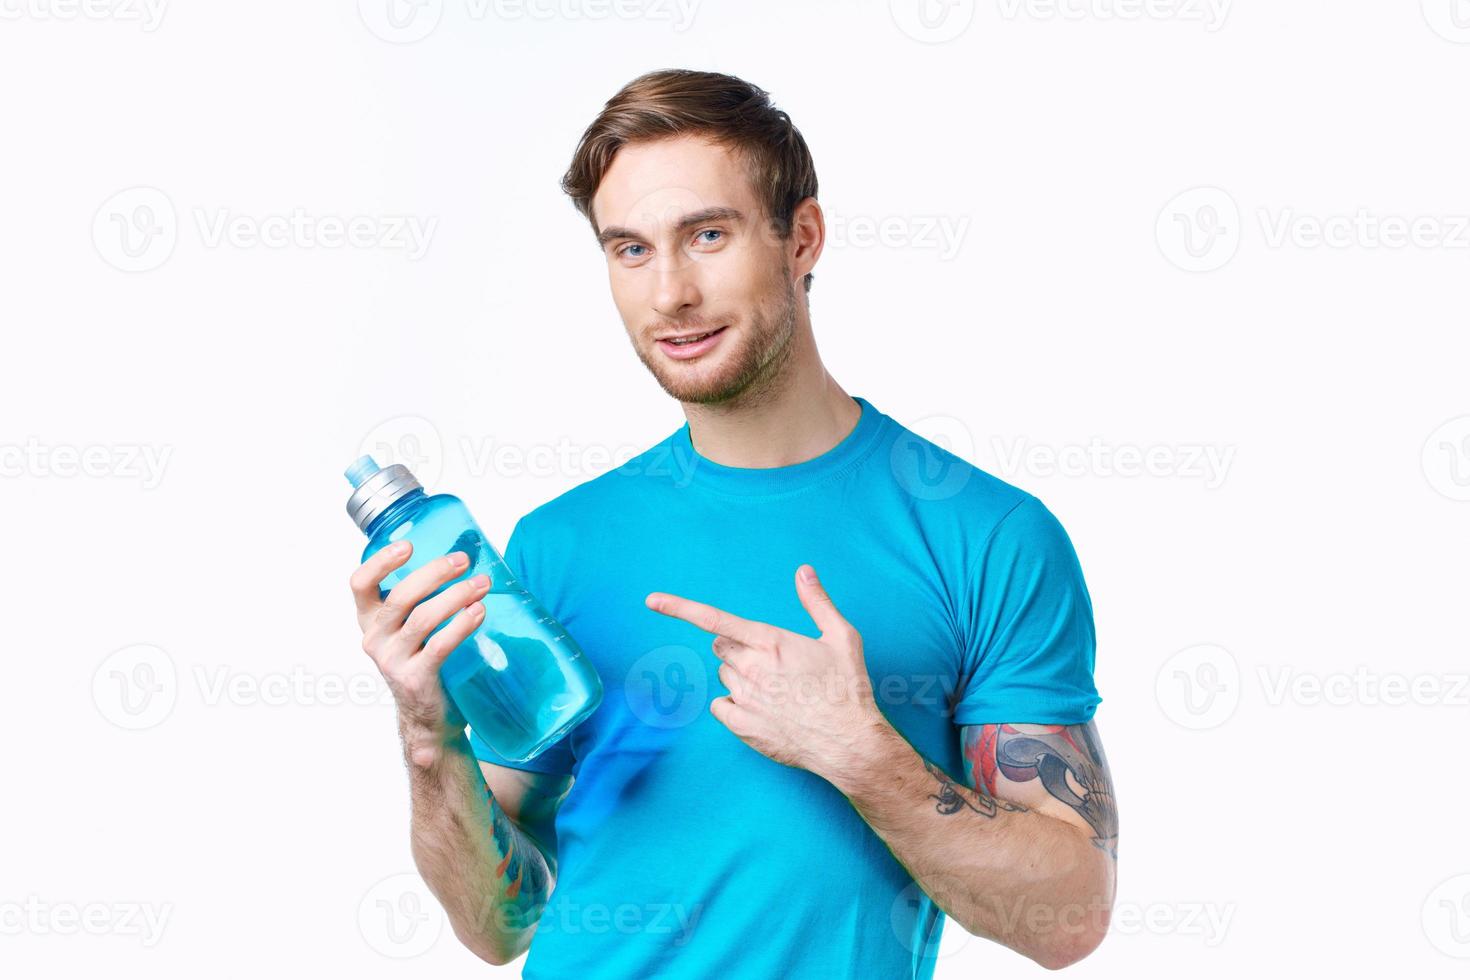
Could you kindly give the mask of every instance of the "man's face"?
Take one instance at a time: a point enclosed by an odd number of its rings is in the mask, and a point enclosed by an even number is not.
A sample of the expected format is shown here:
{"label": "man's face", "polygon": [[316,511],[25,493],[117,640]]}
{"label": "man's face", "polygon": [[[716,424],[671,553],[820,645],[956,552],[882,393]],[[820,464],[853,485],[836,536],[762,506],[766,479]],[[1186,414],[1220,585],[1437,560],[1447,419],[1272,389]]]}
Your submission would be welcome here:
{"label": "man's face", "polygon": [[[624,145],[616,154],[593,199],[592,206],[608,268],[612,294],[638,356],[668,394],[683,402],[713,404],[766,388],[789,359],[797,320],[797,302],[785,241],[774,236],[739,155],[695,136]],[[713,336],[681,345],[669,339],[709,332]]]}

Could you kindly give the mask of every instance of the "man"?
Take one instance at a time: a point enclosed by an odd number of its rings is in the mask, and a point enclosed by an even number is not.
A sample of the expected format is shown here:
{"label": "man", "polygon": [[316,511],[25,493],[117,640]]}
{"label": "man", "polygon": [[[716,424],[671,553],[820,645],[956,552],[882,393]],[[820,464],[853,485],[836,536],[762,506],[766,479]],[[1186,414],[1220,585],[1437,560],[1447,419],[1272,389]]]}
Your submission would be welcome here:
{"label": "man", "polygon": [[470,579],[418,604],[463,571],[462,554],[429,561],[380,600],[378,583],[408,555],[375,554],[352,577],[365,646],[394,691],[411,775],[414,858],[462,941],[489,962],[505,964],[529,949],[526,978],[911,978],[932,976],[943,915],[1052,969],[1080,960],[1102,940],[1114,894],[1118,820],[1096,725],[1091,602],[1068,535],[1041,502],[924,440],[837,384],[818,357],[806,297],[825,236],[813,164],[801,135],[760,89],[724,74],[668,70],[640,77],[615,95],[584,135],[562,185],[591,224],[608,264],[612,294],[638,357],[686,413],[686,425],[626,465],[577,487],[520,518],[505,549],[508,564],[577,639],[606,685],[601,706],[563,741],[527,763],[509,762],[447,723],[437,665],[476,626],[487,581]]}

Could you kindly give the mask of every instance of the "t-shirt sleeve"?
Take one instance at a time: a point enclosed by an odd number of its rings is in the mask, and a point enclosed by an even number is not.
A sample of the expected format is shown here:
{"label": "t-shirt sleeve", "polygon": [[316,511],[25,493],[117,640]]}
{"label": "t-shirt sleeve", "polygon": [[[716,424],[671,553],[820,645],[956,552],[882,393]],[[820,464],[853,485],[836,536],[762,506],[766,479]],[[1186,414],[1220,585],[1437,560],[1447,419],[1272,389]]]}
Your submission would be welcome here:
{"label": "t-shirt sleeve", "polygon": [[[520,770],[559,775],[571,775],[573,771],[573,759],[569,738],[564,737],[530,760],[522,761],[507,760],[494,751],[479,734],[470,729],[470,743],[475,756],[480,761]],[[523,587],[535,592],[533,570],[527,568],[531,537],[526,528],[526,520],[523,516],[514,527],[503,554],[506,563]]]}
{"label": "t-shirt sleeve", "polygon": [[1036,498],[1028,494],[1000,520],[982,547],[961,600],[964,640],[963,669],[956,695],[954,720],[957,725],[1016,723],[1079,724],[1091,719],[1100,700],[1094,685],[1095,634],[1091,601],[1072,542],[1057,518]]}

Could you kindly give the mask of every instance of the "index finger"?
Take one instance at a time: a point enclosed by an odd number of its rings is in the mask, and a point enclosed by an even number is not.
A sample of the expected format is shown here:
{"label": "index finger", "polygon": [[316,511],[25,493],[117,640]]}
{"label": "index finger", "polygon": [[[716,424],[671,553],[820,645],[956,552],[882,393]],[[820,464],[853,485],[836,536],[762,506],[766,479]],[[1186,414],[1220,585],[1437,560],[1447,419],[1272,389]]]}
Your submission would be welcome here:
{"label": "index finger", "polygon": [[771,628],[766,624],[744,619],[707,604],[660,592],[653,592],[646,597],[645,602],[649,608],[666,615],[684,620],[707,632],[726,637],[746,645],[759,646],[769,639]]}
{"label": "index finger", "polygon": [[349,581],[359,617],[375,613],[382,602],[380,587],[382,581],[392,571],[407,561],[412,552],[412,544],[405,540],[379,550],[362,563],[352,574]]}

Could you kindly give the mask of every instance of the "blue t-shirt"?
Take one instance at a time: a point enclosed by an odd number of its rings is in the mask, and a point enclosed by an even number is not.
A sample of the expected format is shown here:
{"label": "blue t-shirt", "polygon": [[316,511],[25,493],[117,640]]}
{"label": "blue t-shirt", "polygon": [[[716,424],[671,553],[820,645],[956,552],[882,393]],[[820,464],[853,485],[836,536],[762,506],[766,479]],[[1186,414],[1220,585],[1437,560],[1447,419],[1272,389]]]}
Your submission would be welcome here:
{"label": "blue t-shirt", "polygon": [[944,917],[840,792],[811,772],[776,764],[739,740],[708,711],[709,701],[725,693],[708,632],[645,607],[648,592],[670,592],[812,637],[818,633],[795,593],[794,570],[810,562],[839,610],[859,631],[879,708],[919,754],[963,780],[959,726],[1009,722],[1071,724],[1089,721],[1100,699],[1093,684],[1094,630],[1090,599],[1073,547],[1062,526],[1040,501],[928,441],[856,397],[862,413],[854,429],[828,453],[779,468],[730,468],[696,454],[687,425],[628,463],[572,489],[519,519],[504,554],[516,575],[570,631],[605,684],[601,706],[566,738],[530,762],[509,763],[472,736],[476,756],[486,762],[576,777],[556,819],[558,877],[523,967],[528,980],[662,980],[931,978]]}

